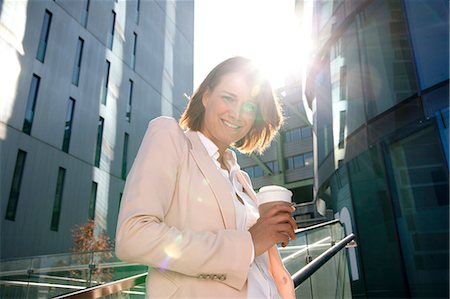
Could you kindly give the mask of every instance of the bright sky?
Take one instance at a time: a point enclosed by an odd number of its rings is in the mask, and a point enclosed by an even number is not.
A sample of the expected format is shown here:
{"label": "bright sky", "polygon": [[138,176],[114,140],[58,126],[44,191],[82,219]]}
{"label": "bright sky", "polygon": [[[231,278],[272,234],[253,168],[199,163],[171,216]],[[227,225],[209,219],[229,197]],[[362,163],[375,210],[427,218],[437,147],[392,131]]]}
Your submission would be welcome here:
{"label": "bright sky", "polygon": [[267,74],[271,80],[274,88],[284,86],[284,78],[287,74],[301,70],[304,58],[307,51],[309,38],[301,38],[307,34],[301,28],[303,18],[299,18],[295,13],[295,0],[195,0],[195,31],[194,54],[194,91],[210,70],[220,62],[232,56],[239,55],[248,57],[256,61]]}

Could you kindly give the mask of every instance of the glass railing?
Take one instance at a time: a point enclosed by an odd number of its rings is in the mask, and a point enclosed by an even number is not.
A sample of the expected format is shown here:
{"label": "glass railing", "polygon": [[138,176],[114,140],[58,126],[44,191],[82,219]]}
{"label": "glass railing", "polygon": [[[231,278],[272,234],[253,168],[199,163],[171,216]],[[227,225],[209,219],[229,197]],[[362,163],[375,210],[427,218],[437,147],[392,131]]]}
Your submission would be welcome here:
{"label": "glass railing", "polygon": [[48,298],[88,288],[92,286],[106,283],[147,271],[147,267],[136,264],[125,263],[117,259],[111,251],[94,251],[96,252],[59,254],[18,259],[2,260],[0,264],[0,298]]}
{"label": "glass railing", "polygon": [[[0,282],[0,298],[49,298],[53,297],[66,298],[144,298],[145,292],[145,287],[144,283],[147,270],[145,266],[123,262],[117,259],[111,251],[98,251],[100,252],[78,253],[33,257],[28,259],[6,260],[1,261]],[[343,226],[336,220],[298,230],[296,240],[292,240],[287,248],[279,248],[284,263],[291,275],[298,274],[299,270],[320,260],[345,237]],[[296,298],[351,298],[351,293],[347,262],[347,250],[339,250],[337,253],[333,252],[327,261],[306,278],[302,282],[296,289]]]}
{"label": "glass railing", "polygon": [[[285,248],[280,248],[280,253],[287,270],[293,275],[317,258],[321,258],[332,247],[338,242],[345,238],[345,232],[343,227],[339,221],[335,220],[298,230],[296,240],[290,241],[289,246]],[[295,290],[296,298],[352,298],[347,261],[347,254],[346,250],[341,250],[336,253],[316,271],[308,278],[301,283]]]}

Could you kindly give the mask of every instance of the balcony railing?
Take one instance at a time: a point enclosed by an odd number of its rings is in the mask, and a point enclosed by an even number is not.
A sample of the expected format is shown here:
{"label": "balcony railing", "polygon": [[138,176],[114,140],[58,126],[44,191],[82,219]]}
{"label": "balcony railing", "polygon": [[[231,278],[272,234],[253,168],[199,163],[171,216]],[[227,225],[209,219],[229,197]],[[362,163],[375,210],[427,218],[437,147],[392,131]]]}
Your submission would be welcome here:
{"label": "balcony railing", "polygon": [[[127,263],[120,261],[109,251],[78,253],[35,257],[27,259],[13,260],[6,260],[1,262],[0,282],[0,298],[24,298],[51,297],[60,299],[69,298],[143,298],[145,294],[145,281],[147,274],[147,267],[140,265]],[[290,242],[288,247],[280,248],[280,253],[286,267],[293,277],[296,287],[296,298],[330,298],[351,298],[351,294],[346,254],[345,246],[355,238],[353,234],[345,236],[342,225],[336,220],[297,230],[297,239]]]}

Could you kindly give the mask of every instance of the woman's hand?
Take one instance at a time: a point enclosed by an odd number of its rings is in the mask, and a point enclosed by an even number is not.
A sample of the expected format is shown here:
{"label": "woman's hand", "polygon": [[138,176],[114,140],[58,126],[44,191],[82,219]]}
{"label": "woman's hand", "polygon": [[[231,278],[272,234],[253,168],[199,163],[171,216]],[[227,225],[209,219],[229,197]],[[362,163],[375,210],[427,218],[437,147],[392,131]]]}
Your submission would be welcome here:
{"label": "woman's hand", "polygon": [[283,247],[287,245],[290,239],[296,239],[295,232],[297,228],[295,220],[291,217],[291,213],[295,210],[291,205],[285,204],[276,204],[264,215],[261,216],[257,221],[249,230],[252,237],[255,252],[255,256],[258,256],[262,254],[278,242],[282,242]]}

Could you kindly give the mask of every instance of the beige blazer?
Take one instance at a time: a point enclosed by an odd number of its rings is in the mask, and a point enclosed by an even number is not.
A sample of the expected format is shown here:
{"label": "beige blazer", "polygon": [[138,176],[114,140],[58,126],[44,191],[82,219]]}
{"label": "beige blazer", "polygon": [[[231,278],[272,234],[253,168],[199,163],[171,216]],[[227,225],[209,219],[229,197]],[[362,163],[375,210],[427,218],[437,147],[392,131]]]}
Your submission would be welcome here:
{"label": "beige blazer", "polygon": [[[151,266],[146,285],[148,298],[246,298],[247,290],[247,278],[251,261],[252,240],[249,231],[236,230],[235,213],[233,202],[236,195],[230,189],[227,181],[219,172],[195,132],[183,132],[173,118],[160,117],[151,121],[126,182],[120,209],[116,239],[116,255],[123,260]],[[278,263],[271,263],[271,268],[282,275],[274,275],[278,285],[281,280],[285,289],[291,289],[292,280],[284,267],[280,268],[281,259],[276,251]],[[273,253],[270,260],[275,258]]]}

